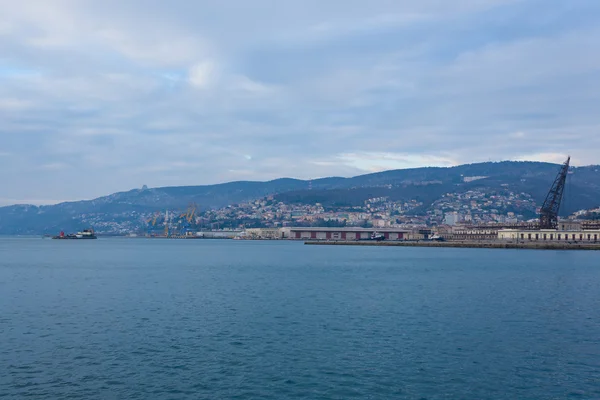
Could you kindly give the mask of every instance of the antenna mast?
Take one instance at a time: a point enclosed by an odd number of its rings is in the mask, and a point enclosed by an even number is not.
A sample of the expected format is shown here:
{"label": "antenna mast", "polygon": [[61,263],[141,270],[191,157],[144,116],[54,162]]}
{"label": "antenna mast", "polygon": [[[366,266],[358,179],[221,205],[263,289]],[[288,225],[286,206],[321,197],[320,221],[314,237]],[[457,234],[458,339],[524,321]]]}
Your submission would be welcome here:
{"label": "antenna mast", "polygon": [[564,164],[563,164],[550,189],[542,206],[540,214],[540,229],[556,229],[558,226],[558,215],[563,195],[566,180],[569,168],[570,155]]}

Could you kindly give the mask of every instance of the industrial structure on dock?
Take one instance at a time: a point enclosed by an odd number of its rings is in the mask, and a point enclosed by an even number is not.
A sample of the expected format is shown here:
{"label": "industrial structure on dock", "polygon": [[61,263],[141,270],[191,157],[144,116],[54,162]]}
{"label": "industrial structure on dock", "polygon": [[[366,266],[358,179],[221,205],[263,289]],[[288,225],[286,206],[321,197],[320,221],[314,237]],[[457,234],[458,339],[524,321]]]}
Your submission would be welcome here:
{"label": "industrial structure on dock", "polygon": [[570,163],[570,158],[569,156],[561,167],[552,185],[540,210],[540,218],[537,229],[502,229],[498,231],[498,239],[523,242],[544,241],[583,242],[590,242],[597,243],[600,239],[600,229],[583,229],[584,225],[571,222],[564,222],[560,223],[558,217],[562,200]]}

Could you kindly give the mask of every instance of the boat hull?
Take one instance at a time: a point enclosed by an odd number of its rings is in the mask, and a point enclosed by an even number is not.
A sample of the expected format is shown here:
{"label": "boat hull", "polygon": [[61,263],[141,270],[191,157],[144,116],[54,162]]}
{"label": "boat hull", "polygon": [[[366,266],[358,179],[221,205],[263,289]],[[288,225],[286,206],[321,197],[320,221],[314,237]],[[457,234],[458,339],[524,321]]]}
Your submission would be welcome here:
{"label": "boat hull", "polygon": [[80,232],[78,232],[74,234],[65,234],[62,230],[59,235],[51,237],[53,238],[51,239],[66,240],[82,240],[95,239],[97,238],[93,230],[91,229],[87,229]]}
{"label": "boat hull", "polygon": [[86,240],[97,239],[97,237],[95,236],[88,236],[80,237],[74,236],[67,235],[63,236],[56,236],[52,237],[52,239],[61,240]]}

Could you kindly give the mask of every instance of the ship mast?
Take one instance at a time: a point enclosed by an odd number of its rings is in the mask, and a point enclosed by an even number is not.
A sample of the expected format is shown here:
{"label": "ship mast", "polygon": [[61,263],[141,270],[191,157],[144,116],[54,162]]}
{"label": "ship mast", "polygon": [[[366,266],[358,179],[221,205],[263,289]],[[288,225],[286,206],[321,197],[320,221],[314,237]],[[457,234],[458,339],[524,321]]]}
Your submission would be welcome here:
{"label": "ship mast", "polygon": [[165,224],[164,233],[165,237],[168,237],[169,235],[169,212],[170,211],[166,210],[165,217]]}

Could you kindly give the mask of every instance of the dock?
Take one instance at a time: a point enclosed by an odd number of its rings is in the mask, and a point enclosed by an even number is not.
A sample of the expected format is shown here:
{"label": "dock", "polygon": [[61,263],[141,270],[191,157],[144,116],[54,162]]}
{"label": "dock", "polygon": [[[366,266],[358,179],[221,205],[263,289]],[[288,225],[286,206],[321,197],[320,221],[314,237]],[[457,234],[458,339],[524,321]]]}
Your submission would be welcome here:
{"label": "dock", "polygon": [[496,241],[445,241],[441,242],[435,241],[334,241],[312,240],[303,242],[306,245],[329,245],[352,246],[387,246],[410,247],[426,247],[469,248],[515,249],[557,250],[600,250],[600,242],[596,243],[566,242],[518,242]]}

